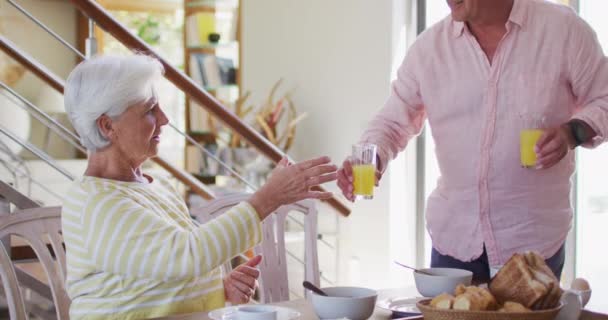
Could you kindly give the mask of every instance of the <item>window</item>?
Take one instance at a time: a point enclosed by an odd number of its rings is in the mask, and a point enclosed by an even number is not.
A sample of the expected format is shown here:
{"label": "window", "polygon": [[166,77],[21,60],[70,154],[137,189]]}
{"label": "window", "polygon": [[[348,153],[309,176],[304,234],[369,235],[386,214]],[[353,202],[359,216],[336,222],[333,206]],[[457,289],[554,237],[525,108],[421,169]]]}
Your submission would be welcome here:
{"label": "window", "polygon": [[[425,167],[425,198],[426,200],[436,186],[437,180],[439,177],[439,169],[435,154],[435,145],[427,125],[425,125]],[[450,10],[445,0],[427,0],[426,5],[426,22],[427,26],[431,26],[438,22],[450,14]],[[432,243],[428,232],[425,232],[425,265],[430,265],[430,256],[432,247]]]}
{"label": "window", "polygon": [[[603,145],[593,150],[583,149],[578,150],[577,166],[576,223],[577,238],[575,268],[576,275],[586,278],[592,286],[593,296],[588,306],[591,310],[608,311],[608,277],[605,276],[605,272],[608,268],[608,257],[600,252],[605,252],[604,246],[608,241],[608,234],[605,229],[608,225],[608,189],[605,184],[608,179],[608,172],[605,168],[606,159],[608,159],[608,145]],[[591,26],[597,34],[605,54],[608,49],[608,22],[605,18],[605,13],[608,8],[608,2],[604,0],[581,0],[579,13]]]}

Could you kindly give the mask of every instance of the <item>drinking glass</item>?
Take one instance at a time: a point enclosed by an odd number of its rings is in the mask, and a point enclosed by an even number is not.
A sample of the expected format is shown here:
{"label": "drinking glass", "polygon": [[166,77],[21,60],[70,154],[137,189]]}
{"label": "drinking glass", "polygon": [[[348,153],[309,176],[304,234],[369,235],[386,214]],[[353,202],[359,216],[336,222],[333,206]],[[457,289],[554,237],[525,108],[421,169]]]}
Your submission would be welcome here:
{"label": "drinking glass", "polygon": [[523,128],[520,132],[520,157],[521,165],[526,168],[537,168],[537,156],[535,150],[535,146],[542,135],[546,126],[545,117],[531,114],[521,115],[520,118],[523,124]]}
{"label": "drinking glass", "polygon": [[357,199],[373,199],[373,194],[375,182],[376,160],[376,155],[377,149],[376,145],[367,143],[360,143],[352,146],[352,159],[353,181],[353,193]]}

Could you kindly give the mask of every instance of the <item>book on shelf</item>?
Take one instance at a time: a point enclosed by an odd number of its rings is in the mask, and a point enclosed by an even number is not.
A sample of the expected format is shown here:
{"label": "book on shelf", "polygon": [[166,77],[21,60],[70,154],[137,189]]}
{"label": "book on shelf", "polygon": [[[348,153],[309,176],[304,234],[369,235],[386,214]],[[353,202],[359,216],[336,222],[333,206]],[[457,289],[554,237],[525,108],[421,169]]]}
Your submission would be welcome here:
{"label": "book on shelf", "polygon": [[203,58],[198,54],[191,54],[190,56],[189,67],[189,74],[193,81],[199,85],[199,86],[204,87],[207,81],[204,77],[204,73],[202,69],[201,68],[202,63],[198,60]]}
{"label": "book on shelf", "polygon": [[236,69],[233,60],[228,58],[216,57],[216,60],[219,71],[221,81],[223,85],[227,85],[236,84]]}
{"label": "book on shelf", "polygon": [[236,69],[233,60],[229,58],[218,57],[214,55],[199,53],[193,53],[190,57],[190,75],[193,80],[204,88],[215,88],[223,86],[236,84]]}
{"label": "book on shelf", "polygon": [[202,67],[204,76],[207,81],[205,84],[206,87],[216,88],[222,85],[221,77],[220,74],[220,70],[217,61],[217,57],[212,55],[205,55],[202,60]]}
{"label": "book on shelf", "polygon": [[189,112],[189,127],[191,132],[208,132],[212,130],[210,123],[210,117],[208,113],[204,108],[194,101],[190,99]]}

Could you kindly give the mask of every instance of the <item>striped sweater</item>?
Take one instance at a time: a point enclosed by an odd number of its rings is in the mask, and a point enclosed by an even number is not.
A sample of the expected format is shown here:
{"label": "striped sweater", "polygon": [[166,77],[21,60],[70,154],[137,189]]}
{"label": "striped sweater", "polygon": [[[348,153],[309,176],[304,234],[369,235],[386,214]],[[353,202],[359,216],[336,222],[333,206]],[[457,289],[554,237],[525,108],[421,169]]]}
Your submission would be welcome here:
{"label": "striped sweater", "polygon": [[240,204],[213,221],[200,225],[191,219],[187,208],[177,191],[159,180],[148,183],[134,183],[90,177],[83,177],[74,184],[65,196],[62,214],[62,225],[67,254],[67,292],[72,301],[70,308],[70,319],[138,319],[209,310],[225,306],[225,301],[222,277],[219,266],[230,258],[256,245],[261,239],[261,226],[259,218],[254,209],[246,202]]}

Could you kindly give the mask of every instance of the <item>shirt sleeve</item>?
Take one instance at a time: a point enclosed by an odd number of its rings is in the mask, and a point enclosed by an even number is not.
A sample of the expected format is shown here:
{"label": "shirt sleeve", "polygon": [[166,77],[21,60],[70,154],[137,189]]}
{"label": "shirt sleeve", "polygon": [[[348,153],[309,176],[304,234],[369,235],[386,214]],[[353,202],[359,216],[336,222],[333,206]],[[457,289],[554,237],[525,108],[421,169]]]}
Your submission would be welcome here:
{"label": "shirt sleeve", "polygon": [[583,146],[587,147],[595,147],[606,141],[608,134],[608,61],[605,56],[595,33],[591,27],[581,18],[573,14],[567,41],[567,59],[571,84],[577,108],[572,118],[581,120],[590,125],[597,135],[592,141]]}
{"label": "shirt sleeve", "polygon": [[376,144],[377,148],[379,162],[379,169],[385,172],[388,161],[394,159],[400,151],[404,150],[409,140],[413,137],[419,134],[426,118],[426,114],[420,93],[419,83],[415,75],[414,68],[418,63],[416,52],[416,42],[410,49],[397,72],[397,78],[392,82],[390,94],[384,106],[379,113],[375,116],[362,136],[361,141]]}
{"label": "shirt sleeve", "polygon": [[102,194],[93,197],[85,208],[82,221],[85,244],[91,259],[100,270],[113,273],[167,281],[171,279],[189,279],[204,276],[235,256],[261,242],[261,223],[255,209],[246,202],[241,203],[214,220],[190,230],[184,229],[173,220],[141,205],[132,199],[119,194]]}

